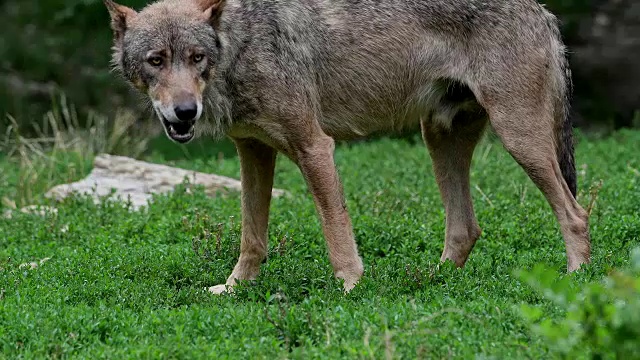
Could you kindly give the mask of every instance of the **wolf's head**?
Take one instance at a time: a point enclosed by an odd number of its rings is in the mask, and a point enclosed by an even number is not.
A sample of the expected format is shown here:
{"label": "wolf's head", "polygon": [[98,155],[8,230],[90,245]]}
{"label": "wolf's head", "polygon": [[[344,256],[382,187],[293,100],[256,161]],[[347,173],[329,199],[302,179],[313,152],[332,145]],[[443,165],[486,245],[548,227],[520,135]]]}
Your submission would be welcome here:
{"label": "wolf's head", "polygon": [[225,0],[166,0],[149,5],[139,12],[109,0],[103,0],[112,18],[111,24],[114,35],[114,65],[120,69],[127,80],[139,90],[148,94],[155,110],[165,129],[167,135],[173,140],[180,143],[188,142],[195,136],[194,126],[203,113],[203,95],[208,81],[214,73],[214,69],[219,57],[219,42],[215,28]]}

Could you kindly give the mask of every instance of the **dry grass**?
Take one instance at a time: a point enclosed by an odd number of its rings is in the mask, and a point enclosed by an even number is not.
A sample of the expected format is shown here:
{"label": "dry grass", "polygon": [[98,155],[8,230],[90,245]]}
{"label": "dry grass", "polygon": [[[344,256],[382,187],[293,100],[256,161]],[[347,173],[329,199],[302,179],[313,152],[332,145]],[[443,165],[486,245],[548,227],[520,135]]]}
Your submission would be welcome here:
{"label": "dry grass", "polygon": [[33,122],[29,133],[37,135],[33,136],[22,135],[28,130],[20,126],[18,121],[10,115],[5,115],[9,125],[6,132],[0,142],[0,151],[6,155],[10,162],[17,164],[19,171],[18,189],[16,199],[4,199],[5,203],[13,203],[17,206],[25,206],[32,203],[49,188],[61,180],[73,182],[87,173],[95,156],[102,153],[139,158],[147,150],[152,132],[145,126],[140,126],[133,112],[126,110],[119,110],[112,119],[102,114],[90,113],[82,124],[74,106],[63,95],[54,101],[52,108],[43,118],[41,122]]}

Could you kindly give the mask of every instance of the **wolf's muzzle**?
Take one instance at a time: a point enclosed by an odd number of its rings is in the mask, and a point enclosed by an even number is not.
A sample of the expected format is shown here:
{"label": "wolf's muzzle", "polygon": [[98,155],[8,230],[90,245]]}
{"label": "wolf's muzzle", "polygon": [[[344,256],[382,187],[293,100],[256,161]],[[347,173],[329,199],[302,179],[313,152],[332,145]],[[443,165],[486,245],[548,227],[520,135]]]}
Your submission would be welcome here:
{"label": "wolf's muzzle", "polygon": [[200,116],[202,107],[199,102],[191,101],[181,102],[174,106],[166,106],[158,101],[154,101],[154,108],[164,127],[166,135],[171,139],[179,143],[186,143],[190,141],[194,138],[195,132],[194,128],[196,122]]}

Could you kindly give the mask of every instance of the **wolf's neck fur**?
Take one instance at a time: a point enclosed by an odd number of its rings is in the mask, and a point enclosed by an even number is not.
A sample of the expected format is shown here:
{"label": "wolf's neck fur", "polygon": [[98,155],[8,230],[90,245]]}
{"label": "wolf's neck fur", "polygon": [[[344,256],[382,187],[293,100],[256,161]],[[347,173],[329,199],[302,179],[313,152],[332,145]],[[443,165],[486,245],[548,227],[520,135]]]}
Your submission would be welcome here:
{"label": "wolf's neck fur", "polygon": [[206,117],[198,129],[200,134],[211,136],[215,139],[219,139],[225,136],[233,124],[241,121],[244,116],[243,104],[237,101],[238,81],[236,74],[235,64],[244,51],[243,47],[238,45],[246,42],[249,35],[241,29],[242,23],[241,18],[240,5],[237,0],[226,0],[219,24],[219,29],[216,29],[218,40],[215,44],[209,44],[209,46],[218,46],[221,54],[217,68],[203,95],[203,101],[206,108]]}

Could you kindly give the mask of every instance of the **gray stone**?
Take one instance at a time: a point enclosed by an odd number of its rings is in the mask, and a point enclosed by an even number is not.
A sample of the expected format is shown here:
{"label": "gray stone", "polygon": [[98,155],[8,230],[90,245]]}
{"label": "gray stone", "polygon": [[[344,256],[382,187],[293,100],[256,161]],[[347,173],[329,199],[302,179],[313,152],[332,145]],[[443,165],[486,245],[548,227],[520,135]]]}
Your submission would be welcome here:
{"label": "gray stone", "polygon": [[[58,185],[47,192],[45,197],[61,200],[74,193],[90,195],[96,202],[107,196],[125,201],[129,198],[135,210],[147,205],[153,194],[165,194],[173,191],[176,185],[182,184],[186,180],[193,185],[202,185],[208,195],[213,195],[218,192],[241,191],[241,181],[227,177],[193,171],[141,161],[126,157],[103,154],[95,158],[93,171],[85,179],[69,184]],[[276,197],[284,195],[286,191],[274,189],[272,195]]]}

